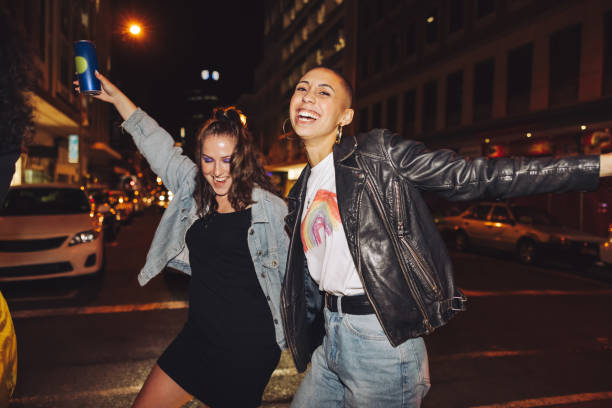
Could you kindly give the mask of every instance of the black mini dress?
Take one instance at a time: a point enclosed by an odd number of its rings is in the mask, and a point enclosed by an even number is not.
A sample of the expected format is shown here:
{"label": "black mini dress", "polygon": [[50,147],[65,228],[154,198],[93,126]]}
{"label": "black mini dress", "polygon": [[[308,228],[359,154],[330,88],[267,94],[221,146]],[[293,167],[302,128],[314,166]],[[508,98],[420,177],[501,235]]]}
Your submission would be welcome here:
{"label": "black mini dress", "polygon": [[189,393],[212,408],[232,407],[259,407],[264,389],[280,359],[280,350],[276,342],[274,325],[270,309],[257,278],[247,243],[247,234],[251,224],[251,210],[230,213],[216,213],[207,220],[199,219],[187,231],[186,237],[192,274],[189,290],[189,307],[188,320],[183,329],[158,360],[159,367]]}

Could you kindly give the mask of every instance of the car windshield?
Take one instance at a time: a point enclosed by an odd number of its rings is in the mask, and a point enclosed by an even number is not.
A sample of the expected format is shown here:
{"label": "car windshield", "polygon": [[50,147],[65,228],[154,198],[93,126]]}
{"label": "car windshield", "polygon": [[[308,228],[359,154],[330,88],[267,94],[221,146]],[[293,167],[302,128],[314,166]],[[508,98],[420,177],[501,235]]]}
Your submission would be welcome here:
{"label": "car windshield", "polygon": [[511,207],[514,214],[515,218],[518,222],[526,224],[543,225],[558,225],[556,219],[546,212],[542,210],[534,208],[528,207],[516,206]]}
{"label": "car windshield", "polygon": [[7,216],[44,215],[57,214],[69,214],[86,213],[90,211],[90,204],[84,192],[79,189],[73,188],[64,188],[42,187],[40,188],[17,188],[9,190],[6,198],[0,209],[0,216]]}

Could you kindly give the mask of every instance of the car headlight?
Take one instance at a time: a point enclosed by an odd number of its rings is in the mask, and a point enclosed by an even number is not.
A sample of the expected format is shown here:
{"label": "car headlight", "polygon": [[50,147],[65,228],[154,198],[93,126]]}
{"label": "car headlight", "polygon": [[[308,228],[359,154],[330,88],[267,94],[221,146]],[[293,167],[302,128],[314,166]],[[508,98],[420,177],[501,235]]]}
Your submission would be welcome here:
{"label": "car headlight", "polygon": [[83,243],[87,243],[92,241],[98,237],[99,233],[99,231],[95,230],[86,230],[88,231],[83,231],[78,233],[73,237],[69,243],[69,246],[71,246]]}

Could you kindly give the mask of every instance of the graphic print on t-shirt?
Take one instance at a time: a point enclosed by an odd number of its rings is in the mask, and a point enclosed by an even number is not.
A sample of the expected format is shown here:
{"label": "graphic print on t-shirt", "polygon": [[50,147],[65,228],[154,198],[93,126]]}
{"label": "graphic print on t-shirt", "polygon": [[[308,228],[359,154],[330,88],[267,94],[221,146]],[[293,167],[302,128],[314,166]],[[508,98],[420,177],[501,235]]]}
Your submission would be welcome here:
{"label": "graphic print on t-shirt", "polygon": [[337,203],[337,198],[336,194],[327,190],[321,189],[317,192],[301,224],[301,235],[304,251],[306,253],[319,246],[325,242],[326,237],[331,236],[334,230],[341,228],[341,221]]}

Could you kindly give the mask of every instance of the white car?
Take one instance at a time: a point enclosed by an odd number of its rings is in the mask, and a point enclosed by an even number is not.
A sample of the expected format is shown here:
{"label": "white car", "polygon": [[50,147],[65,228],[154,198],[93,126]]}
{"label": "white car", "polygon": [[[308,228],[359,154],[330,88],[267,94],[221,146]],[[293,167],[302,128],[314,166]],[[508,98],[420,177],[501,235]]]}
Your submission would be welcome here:
{"label": "white car", "polygon": [[10,188],[5,200],[0,207],[0,281],[20,281],[95,274],[103,270],[104,262],[103,233],[99,218],[91,209],[91,205],[84,191],[78,187],[65,184],[17,185]]}

